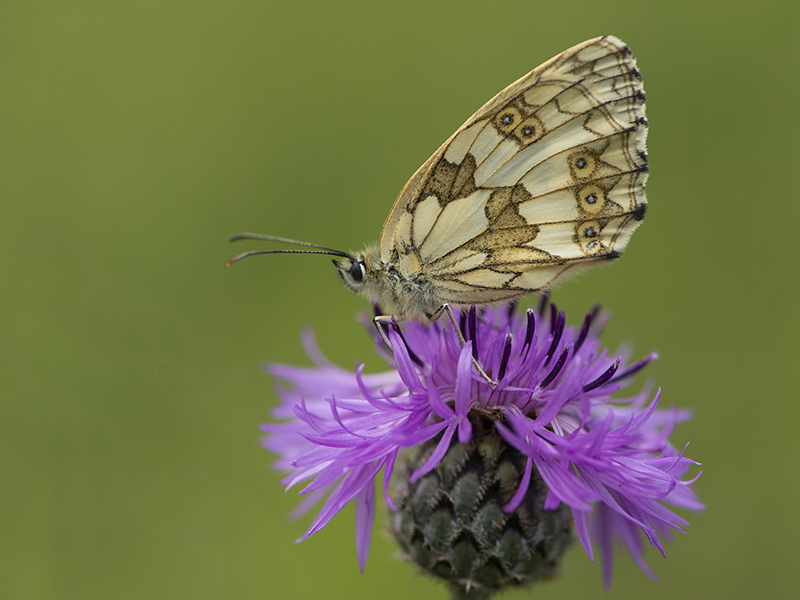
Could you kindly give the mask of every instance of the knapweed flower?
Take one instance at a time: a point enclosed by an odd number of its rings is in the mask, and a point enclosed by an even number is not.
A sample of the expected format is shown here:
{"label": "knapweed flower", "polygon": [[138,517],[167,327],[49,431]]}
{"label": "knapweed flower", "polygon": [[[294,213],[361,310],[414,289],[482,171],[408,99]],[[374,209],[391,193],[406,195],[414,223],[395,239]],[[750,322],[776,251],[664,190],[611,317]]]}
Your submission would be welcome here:
{"label": "knapweed flower", "polygon": [[[594,308],[579,326],[567,326],[564,313],[544,300],[539,309],[521,313],[507,307],[472,308],[459,314],[462,340],[445,317],[430,325],[411,322],[386,328],[392,354],[368,324],[381,353],[390,361],[392,371],[366,375],[362,364],[353,373],[327,362],[308,335],[304,342],[315,367],[268,365],[268,372],[280,379],[280,403],[272,415],[280,422],[263,425],[265,447],[280,457],[275,467],[288,471],[287,489],[304,482],[298,515],[324,499],[321,509],[301,540],[320,530],[349,502],[354,501],[357,557],[363,571],[369,548],[379,481],[390,512],[392,532],[407,557],[428,573],[449,583],[455,597],[486,598],[503,588],[553,577],[574,532],[591,560],[595,544],[602,554],[604,583],[610,585],[613,541],[622,541],[641,568],[651,574],[643,559],[644,540],[665,555],[661,539],[689,524],[666,506],[695,510],[702,508],[684,476],[693,462],[667,441],[675,424],[690,417],[686,411],[658,409],[660,390],[651,396],[649,390],[624,398],[614,397],[656,354],[630,364],[626,353],[610,355],[597,338],[606,320]],[[490,385],[473,366],[475,359],[498,385]]]}

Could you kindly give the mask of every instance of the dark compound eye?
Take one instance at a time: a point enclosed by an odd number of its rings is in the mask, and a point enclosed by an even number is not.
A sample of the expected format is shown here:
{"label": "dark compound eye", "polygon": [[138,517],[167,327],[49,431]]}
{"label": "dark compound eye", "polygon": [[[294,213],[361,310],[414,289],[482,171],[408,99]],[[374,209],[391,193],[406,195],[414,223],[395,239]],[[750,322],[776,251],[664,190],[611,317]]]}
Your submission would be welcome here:
{"label": "dark compound eye", "polygon": [[359,283],[363,282],[365,276],[365,272],[363,263],[359,261],[355,261],[351,266],[349,270],[350,275],[355,283]]}

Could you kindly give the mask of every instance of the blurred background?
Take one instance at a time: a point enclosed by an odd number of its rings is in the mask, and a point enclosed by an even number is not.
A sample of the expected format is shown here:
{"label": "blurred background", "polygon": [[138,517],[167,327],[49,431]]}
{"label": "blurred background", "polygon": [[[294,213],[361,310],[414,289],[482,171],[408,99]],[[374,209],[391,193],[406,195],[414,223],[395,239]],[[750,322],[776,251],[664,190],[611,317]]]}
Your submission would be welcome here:
{"label": "blurred background", "polygon": [[[380,511],[366,573],[358,574],[351,510],[303,544],[295,544],[311,518],[287,520],[298,496],[284,493],[257,429],[277,400],[264,361],[308,364],[299,340],[301,328],[312,326],[324,351],[349,369],[362,360],[372,372],[385,369],[355,317],[368,306],[341,286],[327,257],[263,256],[225,270],[226,259],[257,244],[228,245],[227,235],[251,230],[297,238],[348,250],[377,240],[384,219],[406,179],[471,113],[507,84],[562,50],[593,36],[612,33],[632,46],[645,79],[650,130],[650,212],[621,261],[561,286],[553,296],[574,323],[598,301],[614,315],[603,338],[612,349],[629,340],[639,356],[657,348],[662,358],[647,370],[664,391],[663,406],[691,407],[696,419],[677,428],[672,441],[704,464],[696,489],[708,506],[662,558],[651,550],[647,559],[662,580],[651,583],[624,554],[618,555],[612,596],[616,598],[787,598],[795,588],[800,524],[798,339],[800,335],[798,226],[800,5],[793,1],[763,1],[446,2],[100,1],[4,1],[0,9],[0,482],[0,599],[211,598],[446,598],[445,590],[397,560]],[[557,581],[504,597],[548,599],[603,597],[600,570],[576,545]]]}

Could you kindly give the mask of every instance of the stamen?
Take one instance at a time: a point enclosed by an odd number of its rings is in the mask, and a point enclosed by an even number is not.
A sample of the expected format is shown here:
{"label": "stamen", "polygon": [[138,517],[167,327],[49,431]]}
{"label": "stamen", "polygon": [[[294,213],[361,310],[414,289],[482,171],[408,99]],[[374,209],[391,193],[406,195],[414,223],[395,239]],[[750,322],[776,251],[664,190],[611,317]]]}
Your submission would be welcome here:
{"label": "stamen", "polygon": [[539,315],[543,317],[546,309],[550,294],[549,290],[542,294],[539,307]]}
{"label": "stamen", "polygon": [[526,353],[532,341],[535,333],[535,329],[536,323],[534,310],[529,308],[526,312],[527,325],[525,337],[523,347]]}
{"label": "stamen", "polygon": [[505,338],[505,344],[497,377],[497,380],[500,381],[504,377],[510,356],[513,338],[512,334],[508,333]]}
{"label": "stamen", "polygon": [[544,364],[547,365],[551,359],[555,350],[561,339],[565,326],[565,313],[562,309],[558,314],[558,317],[551,320],[555,322],[554,330],[552,328],[553,335],[551,343],[547,353],[547,357]]}
{"label": "stamen", "polygon": [[392,327],[399,336],[408,351],[409,357],[417,366],[422,367],[424,366],[424,362],[419,358],[409,346],[398,324],[392,321]]}
{"label": "stamen", "polygon": [[658,358],[658,354],[655,352],[651,352],[648,356],[642,359],[614,377],[609,383],[613,383],[633,375],[642,369],[654,360]]}
{"label": "stamen", "polygon": [[459,327],[461,331],[462,336],[465,341],[469,341],[469,337],[467,327],[467,313],[463,309],[459,309]]}
{"label": "stamen", "polygon": [[474,359],[478,360],[477,337],[477,309],[475,305],[471,305],[469,311],[468,324],[469,326],[470,338],[473,342],[472,347],[472,354]]}
{"label": "stamen", "polygon": [[574,346],[574,352],[577,353],[585,341],[592,323],[596,317],[600,307],[600,305],[596,304],[589,313],[586,314],[578,339]]}
{"label": "stamen", "polygon": [[565,364],[569,353],[570,347],[569,345],[565,345],[558,359],[553,368],[540,385],[542,389],[546,388],[557,376],[560,372]]}
{"label": "stamen", "polygon": [[508,310],[508,318],[510,319],[512,316],[518,304],[518,300],[511,300],[507,306]]}
{"label": "stamen", "polygon": [[601,375],[593,381],[583,386],[583,391],[588,392],[601,386],[609,382],[619,367],[621,359],[618,357],[614,363]]}

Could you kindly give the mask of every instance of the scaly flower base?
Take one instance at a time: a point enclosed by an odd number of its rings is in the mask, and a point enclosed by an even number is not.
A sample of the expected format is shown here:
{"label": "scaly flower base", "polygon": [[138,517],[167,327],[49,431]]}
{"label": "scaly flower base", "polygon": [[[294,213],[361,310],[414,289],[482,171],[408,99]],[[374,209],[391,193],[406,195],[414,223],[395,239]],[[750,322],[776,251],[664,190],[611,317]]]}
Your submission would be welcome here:
{"label": "scaly flower base", "polygon": [[505,588],[551,579],[556,576],[563,554],[573,540],[571,512],[566,504],[549,511],[543,508],[548,489],[538,473],[533,473],[523,500],[514,511],[504,511],[520,488],[526,472],[526,457],[504,441],[494,427],[492,415],[473,410],[468,414],[474,435],[466,445],[453,441],[444,457],[434,469],[410,484],[411,474],[429,459],[438,442],[436,438],[415,449],[413,456],[404,460],[396,474],[395,510],[392,516],[392,528],[395,538],[408,559],[428,574],[449,584],[455,598],[485,598]]}

